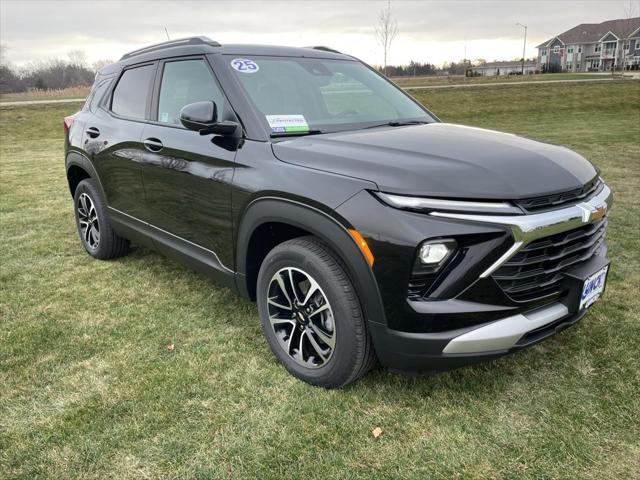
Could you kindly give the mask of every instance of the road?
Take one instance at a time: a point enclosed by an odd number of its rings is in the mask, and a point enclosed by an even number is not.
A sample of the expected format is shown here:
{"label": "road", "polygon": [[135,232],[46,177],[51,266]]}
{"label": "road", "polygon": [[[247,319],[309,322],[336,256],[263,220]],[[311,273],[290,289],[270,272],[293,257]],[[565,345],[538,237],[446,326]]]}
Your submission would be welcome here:
{"label": "road", "polygon": [[586,79],[548,80],[526,81],[500,82],[475,83],[465,84],[439,85],[432,85],[410,86],[402,87],[403,89],[408,90],[436,89],[445,88],[464,88],[479,87],[523,85],[545,84],[558,83],[571,83],[596,82],[620,80],[619,76],[614,78],[600,78]]}

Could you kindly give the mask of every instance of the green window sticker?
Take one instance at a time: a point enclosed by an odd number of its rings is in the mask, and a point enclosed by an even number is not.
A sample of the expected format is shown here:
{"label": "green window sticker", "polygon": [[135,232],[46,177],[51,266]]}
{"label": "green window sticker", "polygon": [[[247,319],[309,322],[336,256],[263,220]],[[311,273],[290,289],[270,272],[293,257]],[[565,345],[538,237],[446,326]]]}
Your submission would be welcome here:
{"label": "green window sticker", "polygon": [[306,120],[303,115],[299,114],[293,115],[265,115],[273,133],[302,132],[310,131]]}

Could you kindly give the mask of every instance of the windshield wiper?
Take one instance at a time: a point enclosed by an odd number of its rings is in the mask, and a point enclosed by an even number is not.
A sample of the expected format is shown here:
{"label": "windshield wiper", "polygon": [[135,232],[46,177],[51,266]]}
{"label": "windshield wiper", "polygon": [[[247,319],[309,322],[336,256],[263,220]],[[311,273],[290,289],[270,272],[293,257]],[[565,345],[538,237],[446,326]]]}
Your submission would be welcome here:
{"label": "windshield wiper", "polygon": [[386,126],[390,126],[394,127],[403,126],[414,125],[427,124],[431,122],[423,121],[412,120],[410,121],[391,121],[378,124],[370,125],[361,129],[368,129],[381,127]]}
{"label": "windshield wiper", "polygon": [[311,129],[313,130],[301,131],[291,132],[287,132],[271,133],[270,136],[271,138],[286,137],[313,135],[326,133],[318,129]]}

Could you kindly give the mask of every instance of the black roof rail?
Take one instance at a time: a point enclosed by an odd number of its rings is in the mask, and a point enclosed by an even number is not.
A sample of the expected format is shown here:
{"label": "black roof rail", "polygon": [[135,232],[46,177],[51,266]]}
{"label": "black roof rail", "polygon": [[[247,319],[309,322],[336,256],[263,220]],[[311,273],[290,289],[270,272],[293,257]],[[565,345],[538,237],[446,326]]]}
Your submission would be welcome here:
{"label": "black roof rail", "polygon": [[120,61],[142,54],[164,49],[178,46],[199,45],[207,45],[215,47],[221,47],[219,43],[204,36],[193,37],[173,40],[156,44],[126,53],[120,59]]}
{"label": "black roof rail", "polygon": [[307,48],[323,51],[335,53],[339,54],[343,54],[340,51],[333,49],[329,47],[323,46],[312,46],[310,47],[304,47]]}

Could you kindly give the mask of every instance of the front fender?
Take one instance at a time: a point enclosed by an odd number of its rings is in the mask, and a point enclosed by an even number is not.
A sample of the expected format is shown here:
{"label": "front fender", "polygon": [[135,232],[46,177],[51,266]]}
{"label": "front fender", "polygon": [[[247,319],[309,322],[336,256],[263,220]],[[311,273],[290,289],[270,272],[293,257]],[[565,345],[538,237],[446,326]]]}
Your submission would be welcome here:
{"label": "front fender", "polygon": [[249,297],[246,273],[246,263],[248,246],[253,233],[262,224],[273,222],[285,223],[308,231],[325,242],[343,262],[359,296],[363,311],[368,321],[386,324],[385,317],[378,286],[372,271],[359,248],[347,230],[349,223],[334,212],[327,212],[293,200],[274,197],[262,197],[252,201],[247,207],[241,221],[237,235],[236,262],[237,269],[236,280],[239,291],[245,296]]}

